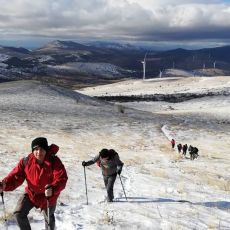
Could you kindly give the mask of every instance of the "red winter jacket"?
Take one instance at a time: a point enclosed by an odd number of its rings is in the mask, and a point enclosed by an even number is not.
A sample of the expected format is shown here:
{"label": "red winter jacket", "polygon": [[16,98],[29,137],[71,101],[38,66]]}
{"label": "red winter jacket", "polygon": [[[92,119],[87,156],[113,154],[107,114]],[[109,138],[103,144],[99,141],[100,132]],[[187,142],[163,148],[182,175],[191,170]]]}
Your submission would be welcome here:
{"label": "red winter jacket", "polygon": [[53,156],[59,151],[59,147],[53,144],[52,144],[46,154],[44,161],[41,165],[38,164],[35,157],[33,153],[30,153],[26,159],[24,158],[21,159],[16,167],[10,172],[8,176],[3,179],[6,185],[4,191],[12,191],[21,185],[26,178],[27,184],[27,188],[26,186],[25,191],[28,195],[30,200],[34,205],[34,206],[38,208],[45,209],[46,207],[45,186],[50,183],[53,187],[53,196],[49,200],[51,207],[55,204],[60,193],[65,187],[68,179],[67,174],[65,168],[60,159],[56,156]]}

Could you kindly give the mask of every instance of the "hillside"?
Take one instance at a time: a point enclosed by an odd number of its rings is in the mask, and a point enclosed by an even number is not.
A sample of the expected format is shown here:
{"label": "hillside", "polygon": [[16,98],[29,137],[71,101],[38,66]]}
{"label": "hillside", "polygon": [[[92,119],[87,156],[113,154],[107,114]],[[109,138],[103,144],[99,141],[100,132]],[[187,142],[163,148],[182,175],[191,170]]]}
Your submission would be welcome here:
{"label": "hillside", "polygon": [[[29,153],[31,141],[38,136],[44,136],[48,138],[49,144],[54,143],[60,146],[59,155],[66,167],[69,178],[67,186],[61,195],[56,210],[57,230],[91,229],[131,229],[162,229],[229,229],[230,223],[230,215],[228,211],[230,206],[229,185],[230,170],[228,166],[229,158],[229,135],[230,111],[229,96],[219,96],[196,99],[181,103],[154,102],[153,104],[144,103],[126,104],[113,104],[96,100],[79,92],[75,92],[58,87],[33,81],[22,81],[5,83],[0,84],[0,135],[1,139],[0,162],[0,178],[4,177],[15,165],[19,159]],[[117,178],[114,190],[116,202],[109,204],[105,202],[105,191],[100,170],[96,165],[86,168],[89,204],[86,205],[84,174],[81,162],[90,159],[103,148],[113,148],[119,152],[121,159],[125,165],[121,176],[128,199],[128,203],[125,199],[119,178]],[[155,88],[169,94],[175,88],[167,86],[174,82],[182,87],[176,88],[182,92],[191,88],[195,82],[184,79],[169,80],[164,79],[165,89],[159,86],[163,80],[155,80],[143,82],[135,82],[136,89],[132,88],[133,93],[144,84],[149,85],[149,90]],[[178,142],[191,144],[199,148],[199,158],[191,162],[188,155],[184,157],[171,148],[169,140],[173,137]],[[11,215],[19,194],[23,192],[24,185],[14,191],[5,193],[6,210],[8,214],[9,224],[9,230],[16,229],[15,221]],[[230,83],[222,78],[209,80],[204,78],[204,84],[196,91],[211,90],[214,85],[220,90]],[[39,230],[43,229],[43,221],[40,211],[34,210],[29,214],[32,229]],[[129,89],[130,82],[121,82],[122,90]],[[112,85],[106,85],[106,92],[117,88]],[[0,221],[0,229],[4,228],[2,215]],[[221,117],[218,108],[224,112]],[[93,88],[96,93],[98,88]]]}
{"label": "hillside", "polygon": [[146,56],[146,78],[153,78],[158,77],[161,71],[164,77],[168,76],[172,76],[171,72],[176,70],[180,71],[181,77],[188,74],[191,76],[210,76],[229,75],[230,71],[230,67],[229,46],[193,50],[177,49],[166,51],[154,51],[150,46],[148,50],[143,48],[126,44],[98,42],[94,42],[86,44],[82,44],[72,41],[63,41],[58,40],[47,43],[43,47],[33,50],[28,50],[24,48],[8,47],[0,46],[0,82],[16,80],[37,80],[43,82],[50,83],[72,89],[77,89],[89,86],[112,83],[129,78],[138,79],[142,77],[143,73],[143,67],[141,63]]}
{"label": "hillside", "polygon": [[182,77],[172,76],[174,77],[162,78],[156,78],[144,80],[129,80],[107,85],[105,85],[94,87],[88,87],[77,91],[92,96],[116,96],[121,95],[121,96],[144,95],[163,94],[167,95],[168,94],[172,95],[178,93],[193,93],[206,92],[223,91],[224,88],[229,91],[230,83],[230,76],[206,77]]}

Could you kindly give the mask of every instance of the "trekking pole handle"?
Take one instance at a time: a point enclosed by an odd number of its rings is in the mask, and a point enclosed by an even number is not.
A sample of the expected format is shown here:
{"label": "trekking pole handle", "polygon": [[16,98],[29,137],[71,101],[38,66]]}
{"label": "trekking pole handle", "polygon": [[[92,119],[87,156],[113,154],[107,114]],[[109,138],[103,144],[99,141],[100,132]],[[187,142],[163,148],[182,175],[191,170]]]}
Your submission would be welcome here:
{"label": "trekking pole handle", "polygon": [[46,199],[49,199],[53,194],[53,189],[52,185],[49,184],[45,186],[45,193]]}
{"label": "trekking pole handle", "polygon": [[3,206],[4,204],[4,200],[3,195],[4,197],[3,190],[1,193],[2,200]]}

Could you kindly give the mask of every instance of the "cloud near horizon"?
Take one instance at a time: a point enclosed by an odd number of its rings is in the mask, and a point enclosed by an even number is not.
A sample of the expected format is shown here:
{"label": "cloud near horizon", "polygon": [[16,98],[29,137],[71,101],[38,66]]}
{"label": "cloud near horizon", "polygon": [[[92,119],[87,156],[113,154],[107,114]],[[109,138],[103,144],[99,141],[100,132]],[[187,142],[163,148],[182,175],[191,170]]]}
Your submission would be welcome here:
{"label": "cloud near horizon", "polygon": [[186,1],[186,5],[182,0],[173,1],[165,0],[144,0],[140,1],[136,0],[87,0],[83,1],[77,0],[59,0],[55,1],[47,0],[32,1],[28,0],[0,0],[1,7],[0,12],[0,31],[2,39],[22,37],[44,38],[55,37],[65,39],[90,38],[96,38],[138,41],[182,41],[205,40],[229,40],[230,36],[230,5],[229,1],[210,0],[196,1]]}

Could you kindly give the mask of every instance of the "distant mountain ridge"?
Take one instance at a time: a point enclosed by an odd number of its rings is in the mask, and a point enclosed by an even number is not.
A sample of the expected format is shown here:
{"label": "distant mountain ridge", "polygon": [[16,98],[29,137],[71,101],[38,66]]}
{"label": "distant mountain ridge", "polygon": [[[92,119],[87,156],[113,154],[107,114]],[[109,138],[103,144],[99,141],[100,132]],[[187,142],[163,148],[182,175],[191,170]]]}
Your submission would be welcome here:
{"label": "distant mountain ridge", "polygon": [[[48,43],[42,47],[34,50],[29,50],[24,48],[8,47],[0,46],[0,81],[4,81],[26,79],[32,79],[46,81],[68,86],[75,87],[80,84],[81,85],[101,84],[107,81],[115,81],[125,78],[141,78],[143,74],[142,62],[146,55],[146,78],[159,76],[159,71],[163,72],[169,69],[178,69],[188,71],[192,74],[197,73],[208,76],[214,75],[217,73],[223,73],[223,75],[230,75],[230,46],[192,50],[181,49],[181,48],[165,51],[158,52],[153,50],[148,52],[146,49],[127,44],[121,44],[113,42],[90,42],[83,44],[72,41],[65,41],[57,40]],[[214,69],[219,71],[210,71],[210,69]]]}
{"label": "distant mountain ridge", "polygon": [[19,55],[30,54],[30,50],[27,49],[22,47],[17,47],[1,46],[0,44],[0,54],[4,54],[15,55]]}
{"label": "distant mountain ridge", "polygon": [[50,50],[54,49],[55,50],[60,50],[58,49],[63,50],[87,50],[88,48],[87,46],[82,44],[71,41],[63,41],[57,40],[46,44],[46,45],[40,48],[36,49],[36,51]]}

